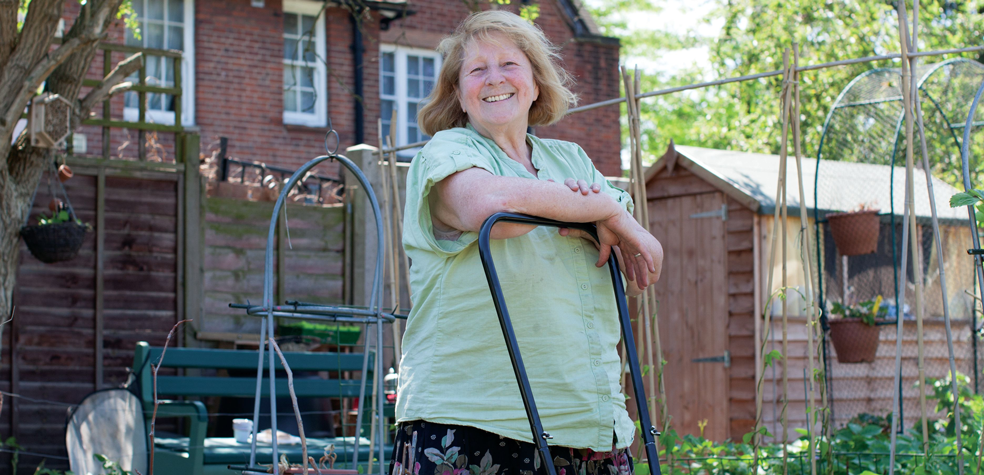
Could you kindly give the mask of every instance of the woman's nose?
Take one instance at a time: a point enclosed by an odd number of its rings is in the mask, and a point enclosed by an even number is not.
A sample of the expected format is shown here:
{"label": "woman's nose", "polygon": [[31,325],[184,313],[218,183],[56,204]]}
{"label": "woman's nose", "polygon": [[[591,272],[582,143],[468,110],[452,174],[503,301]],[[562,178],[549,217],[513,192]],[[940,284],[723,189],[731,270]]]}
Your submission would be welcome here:
{"label": "woman's nose", "polygon": [[486,76],[486,84],[491,85],[496,85],[500,84],[504,82],[504,76],[498,67],[494,66],[487,69],[488,72]]}

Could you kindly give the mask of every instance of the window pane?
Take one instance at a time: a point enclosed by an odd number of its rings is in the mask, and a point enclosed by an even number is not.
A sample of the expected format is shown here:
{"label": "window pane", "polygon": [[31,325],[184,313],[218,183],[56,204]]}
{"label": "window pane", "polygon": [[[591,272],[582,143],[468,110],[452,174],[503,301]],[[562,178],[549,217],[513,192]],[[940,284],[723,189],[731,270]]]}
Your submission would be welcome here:
{"label": "window pane", "polygon": [[284,85],[285,89],[289,89],[294,87],[297,83],[296,76],[296,67],[285,65],[283,69],[283,76]]}
{"label": "window pane", "polygon": [[423,58],[423,75],[428,78],[433,78],[435,75],[435,62],[433,58]]}
{"label": "window pane", "polygon": [[174,72],[173,63],[170,58],[165,58],[163,63],[164,75],[164,80],[163,85],[166,87],[172,87],[174,84]]}
{"label": "window pane", "polygon": [[296,14],[290,13],[284,13],[284,33],[290,35],[298,35],[298,19]]}
{"label": "window pane", "polygon": [[168,16],[167,20],[170,22],[174,22],[183,23],[184,19],[184,0],[167,0],[167,8]]}
{"label": "window pane", "polygon": [[419,75],[420,68],[419,65],[420,56],[407,55],[407,75]]}
{"label": "window pane", "polygon": [[304,41],[302,45],[303,48],[302,53],[303,57],[302,58],[304,62],[312,63],[317,61],[317,55],[315,43],[311,41]]}
{"label": "window pane", "polygon": [[164,110],[172,112],[174,111],[174,104],[175,96],[171,95],[163,95],[164,106]]}
{"label": "window pane", "polygon": [[152,93],[147,95],[148,105],[148,110],[161,110],[161,99],[160,94]]}
{"label": "window pane", "polygon": [[307,92],[301,91],[301,112],[310,113],[315,113],[314,109],[316,97],[315,93],[311,92]]}
{"label": "window pane", "polygon": [[407,96],[411,98],[420,98],[420,80],[413,78],[408,78],[407,85]]}
{"label": "window pane", "polygon": [[142,20],[144,17],[144,0],[132,0],[132,6],[136,15],[138,19]]}
{"label": "window pane", "polygon": [[435,82],[426,80],[424,81],[423,82],[423,90],[422,97],[424,97],[428,96],[431,92],[433,88]]}
{"label": "window pane", "polygon": [[410,123],[416,124],[417,120],[417,114],[418,104],[414,102],[408,102],[407,107],[407,122]]}
{"label": "window pane", "polygon": [[391,76],[383,76],[382,78],[383,82],[382,93],[386,95],[395,95],[395,77]]}
{"label": "window pane", "polygon": [[408,126],[407,131],[407,143],[414,143],[420,141],[418,133],[417,127],[413,126]]}
{"label": "window pane", "polygon": [[289,38],[284,38],[284,49],[283,58],[287,60],[294,60],[296,57],[297,40]]}
{"label": "window pane", "polygon": [[164,28],[162,24],[149,23],[145,23],[142,33],[146,38],[146,48],[164,49]]}
{"label": "window pane", "polygon": [[161,57],[153,56],[148,56],[146,64],[146,78],[145,80],[148,85],[160,86],[162,76],[160,68],[161,64]]}
{"label": "window pane", "polygon": [[309,34],[313,37],[315,37],[316,33],[314,30],[315,21],[315,17],[310,15],[301,15],[302,24],[300,34],[305,35]]}
{"label": "window pane", "polygon": [[128,90],[125,94],[125,107],[130,108],[139,108],[139,97],[137,93]]}
{"label": "window pane", "polygon": [[170,49],[183,50],[183,27],[179,26],[169,26],[167,29],[167,47]]}
{"label": "window pane", "polygon": [[293,90],[284,90],[284,111],[297,112],[297,101],[296,97],[297,93]]}
{"label": "window pane", "polygon": [[395,72],[395,63],[394,52],[382,53],[382,71],[387,72]]}
{"label": "window pane", "polygon": [[393,105],[393,101],[387,100],[382,100],[380,103],[380,111],[381,117],[383,121],[383,129],[382,131],[384,135],[389,135],[389,123],[392,117]]}
{"label": "window pane", "polygon": [[314,79],[315,72],[315,68],[307,67],[300,67],[300,83],[301,87],[313,89],[315,80]]}
{"label": "window pane", "polygon": [[[125,44],[129,46],[133,46],[142,47],[143,43],[142,39],[137,39],[134,35],[134,31],[127,28],[125,36]],[[138,26],[141,32],[145,31],[144,30],[143,22],[138,21]],[[135,5],[139,4],[139,0],[133,3]]]}
{"label": "window pane", "polygon": [[147,5],[148,9],[146,13],[146,18],[153,20],[164,20],[164,0],[147,0]]}

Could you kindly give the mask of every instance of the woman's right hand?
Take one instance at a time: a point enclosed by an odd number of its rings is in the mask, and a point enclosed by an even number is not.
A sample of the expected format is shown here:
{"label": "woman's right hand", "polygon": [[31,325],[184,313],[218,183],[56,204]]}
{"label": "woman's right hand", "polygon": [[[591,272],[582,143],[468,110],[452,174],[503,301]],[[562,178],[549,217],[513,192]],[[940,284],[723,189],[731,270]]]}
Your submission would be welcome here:
{"label": "woman's right hand", "polygon": [[624,261],[624,271],[628,279],[636,281],[638,286],[643,289],[658,279],[661,272],[663,253],[662,247],[658,240],[636,221],[627,211],[619,210],[620,212],[604,220],[596,222],[599,238],[601,242],[599,260],[596,264],[600,268],[608,259],[613,246],[618,246]]}

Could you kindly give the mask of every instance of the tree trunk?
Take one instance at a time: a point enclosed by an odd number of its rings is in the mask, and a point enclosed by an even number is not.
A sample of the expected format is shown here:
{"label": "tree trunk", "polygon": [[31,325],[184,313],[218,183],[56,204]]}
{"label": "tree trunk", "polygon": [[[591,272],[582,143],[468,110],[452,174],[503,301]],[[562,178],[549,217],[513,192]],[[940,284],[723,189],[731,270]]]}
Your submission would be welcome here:
{"label": "tree trunk", "polygon": [[22,149],[16,146],[11,151],[8,159],[9,173],[0,173],[0,315],[10,315],[19,259],[20,239],[19,232],[30,212],[34,191],[40,181],[45,165],[55,158],[53,154],[44,149],[29,147]]}

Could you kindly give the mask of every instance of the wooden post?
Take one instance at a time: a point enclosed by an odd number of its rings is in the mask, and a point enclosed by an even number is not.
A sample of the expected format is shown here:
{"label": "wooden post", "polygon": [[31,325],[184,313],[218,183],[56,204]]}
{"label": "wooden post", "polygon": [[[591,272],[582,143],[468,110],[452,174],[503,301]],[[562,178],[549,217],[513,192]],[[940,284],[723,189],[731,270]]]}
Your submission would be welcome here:
{"label": "wooden post", "polygon": [[106,174],[104,166],[100,164],[98,168],[96,198],[96,231],[95,288],[94,343],[94,390],[102,389],[103,379],[103,346],[104,324],[104,281],[105,247],[105,200],[106,196],[105,186]]}
{"label": "wooden post", "polygon": [[[345,194],[346,204],[352,207],[352,274],[352,304],[358,306],[368,306],[376,262],[377,236],[370,203],[359,182],[351,171],[345,169],[346,194]],[[378,149],[369,145],[361,144],[346,149],[346,155],[354,164],[360,168],[374,189],[378,189],[380,185],[380,168],[376,165]]]}
{"label": "wooden post", "polygon": [[187,332],[202,328],[202,309],[204,298],[204,273],[205,247],[204,204],[205,184],[199,170],[200,136],[196,134],[186,134],[183,140],[184,172],[183,180],[184,184],[183,209],[184,234],[181,238],[184,242],[183,262],[178,263],[184,268],[183,303],[183,318],[193,321]]}
{"label": "wooden post", "polygon": [[[109,159],[111,154],[111,135],[109,126],[104,125],[101,130],[102,132],[102,154],[104,159]],[[103,76],[104,78],[110,74],[112,67],[112,50],[106,49],[103,53]],[[111,119],[111,106],[110,99],[106,98],[103,102],[103,120],[108,123]]]}

